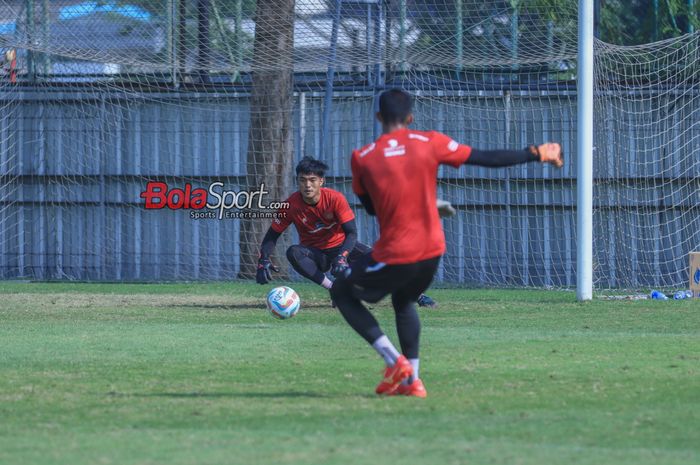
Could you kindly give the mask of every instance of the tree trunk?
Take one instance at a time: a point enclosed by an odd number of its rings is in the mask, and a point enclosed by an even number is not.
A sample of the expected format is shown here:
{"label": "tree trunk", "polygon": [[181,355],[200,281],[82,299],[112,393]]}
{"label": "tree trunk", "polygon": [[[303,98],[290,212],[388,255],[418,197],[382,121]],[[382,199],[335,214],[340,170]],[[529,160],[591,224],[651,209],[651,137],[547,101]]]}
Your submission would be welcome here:
{"label": "tree trunk", "polygon": [[[247,159],[247,184],[250,189],[258,189],[263,182],[268,193],[264,202],[285,200],[291,192],[293,176],[293,151],[292,128],[294,0],[267,0],[256,2],[256,23],[252,72],[252,92],[250,106],[250,123]],[[260,243],[271,222],[270,220],[254,219],[242,219],[241,223],[240,250],[240,277],[244,279],[254,278],[256,270]],[[278,245],[278,250],[284,247],[283,242]],[[280,262],[273,257],[273,264]]]}

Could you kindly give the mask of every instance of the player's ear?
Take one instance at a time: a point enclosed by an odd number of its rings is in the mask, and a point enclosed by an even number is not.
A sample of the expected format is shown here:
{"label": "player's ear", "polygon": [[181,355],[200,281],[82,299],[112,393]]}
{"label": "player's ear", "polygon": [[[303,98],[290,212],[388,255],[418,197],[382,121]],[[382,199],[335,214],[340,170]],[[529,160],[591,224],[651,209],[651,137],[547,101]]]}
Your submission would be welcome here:
{"label": "player's ear", "polygon": [[320,182],[319,187],[322,187],[324,185],[325,181],[325,177],[320,177]]}
{"label": "player's ear", "polygon": [[411,112],[406,118],[405,123],[406,126],[411,125],[414,121],[414,116]]}

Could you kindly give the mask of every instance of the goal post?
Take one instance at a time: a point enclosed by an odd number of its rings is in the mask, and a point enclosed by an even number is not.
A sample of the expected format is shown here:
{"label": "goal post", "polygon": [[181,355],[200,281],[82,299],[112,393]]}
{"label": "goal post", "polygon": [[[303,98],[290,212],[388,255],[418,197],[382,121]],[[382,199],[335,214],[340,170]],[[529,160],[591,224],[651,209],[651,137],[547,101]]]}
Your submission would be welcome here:
{"label": "goal post", "polygon": [[577,275],[576,291],[578,301],[592,300],[593,282],[593,128],[594,110],[593,106],[594,74],[594,0],[579,0],[578,23],[577,112],[578,159],[577,174]]}

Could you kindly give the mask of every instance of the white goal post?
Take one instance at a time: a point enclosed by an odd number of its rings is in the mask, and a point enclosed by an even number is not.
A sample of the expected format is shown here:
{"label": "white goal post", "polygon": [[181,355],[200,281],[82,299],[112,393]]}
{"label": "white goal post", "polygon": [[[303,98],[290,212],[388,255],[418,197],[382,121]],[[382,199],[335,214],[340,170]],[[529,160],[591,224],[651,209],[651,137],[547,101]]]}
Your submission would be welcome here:
{"label": "white goal post", "polygon": [[579,0],[578,25],[578,51],[577,106],[578,118],[577,122],[578,144],[577,188],[577,280],[576,287],[578,301],[592,300],[593,282],[593,134],[594,44],[594,15],[593,0]]}

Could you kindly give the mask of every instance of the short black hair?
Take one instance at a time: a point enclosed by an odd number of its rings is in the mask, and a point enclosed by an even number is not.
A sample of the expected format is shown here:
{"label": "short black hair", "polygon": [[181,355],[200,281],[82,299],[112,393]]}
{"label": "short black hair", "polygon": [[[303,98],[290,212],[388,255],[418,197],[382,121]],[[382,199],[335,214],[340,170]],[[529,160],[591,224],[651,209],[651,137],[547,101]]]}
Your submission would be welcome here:
{"label": "short black hair", "polygon": [[391,89],[381,93],[379,100],[379,112],[382,118],[384,124],[403,124],[412,111],[412,98],[410,94],[400,89]]}
{"label": "short black hair", "polygon": [[309,174],[313,174],[321,177],[325,177],[325,172],[329,169],[327,165],[321,161],[308,156],[306,156],[296,165],[296,175],[298,176],[302,174],[308,175]]}

